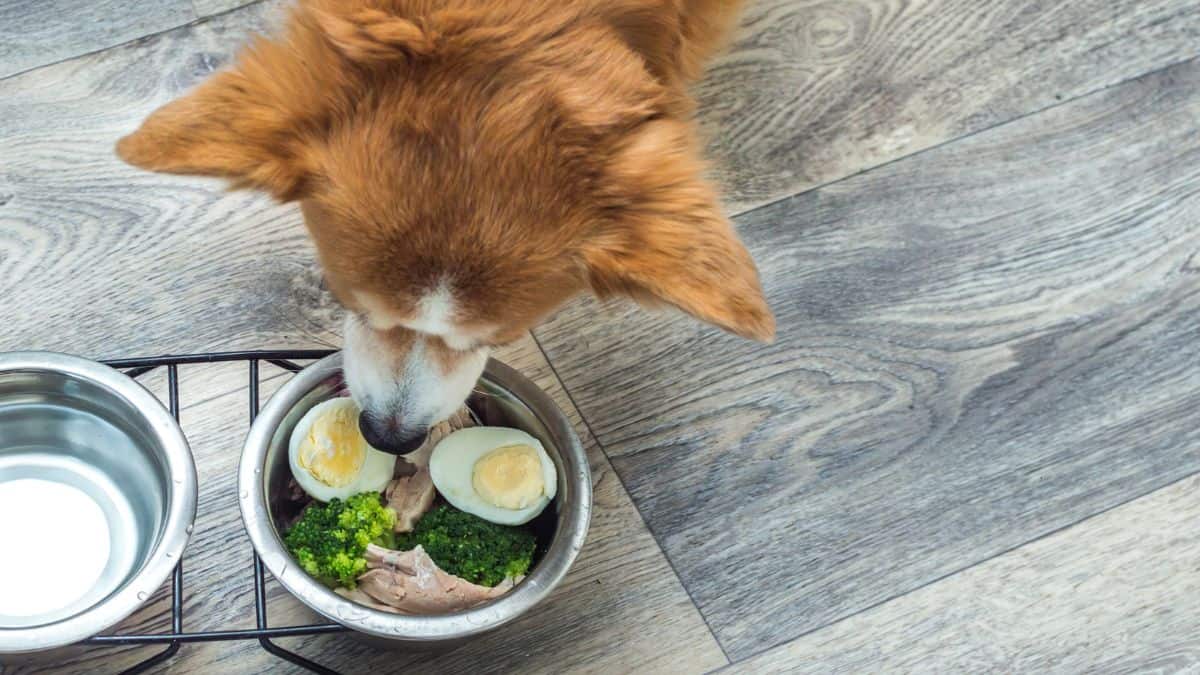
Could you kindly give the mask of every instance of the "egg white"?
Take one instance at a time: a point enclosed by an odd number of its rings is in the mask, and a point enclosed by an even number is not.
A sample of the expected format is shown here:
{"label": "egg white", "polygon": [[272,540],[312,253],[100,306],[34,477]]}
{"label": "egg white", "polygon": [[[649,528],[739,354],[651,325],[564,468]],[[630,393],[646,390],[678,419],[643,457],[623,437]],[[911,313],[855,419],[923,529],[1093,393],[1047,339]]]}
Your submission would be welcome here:
{"label": "egg white", "polygon": [[[555,496],[557,489],[557,474],[555,466],[538,439],[521,430],[501,427],[469,427],[449,434],[435,446],[428,462],[432,480],[439,493],[454,507],[497,524],[516,525],[527,523],[541,513]],[[512,445],[529,445],[537,451],[544,483],[543,494],[525,509],[507,509],[490,504],[477,494],[473,485],[474,466],[480,458],[495,449]]]}
{"label": "egg white", "polygon": [[299,463],[298,456],[301,442],[307,435],[319,417],[332,409],[343,406],[353,406],[357,415],[357,405],[349,397],[339,397],[322,402],[309,410],[297,424],[290,437],[289,450],[289,463],[292,474],[299,486],[310,496],[319,501],[328,502],[335,498],[342,499],[365,492],[382,492],[392,480],[397,456],[377,450],[365,442],[366,454],[357,476],[348,485],[337,487],[328,485],[318,480]]}

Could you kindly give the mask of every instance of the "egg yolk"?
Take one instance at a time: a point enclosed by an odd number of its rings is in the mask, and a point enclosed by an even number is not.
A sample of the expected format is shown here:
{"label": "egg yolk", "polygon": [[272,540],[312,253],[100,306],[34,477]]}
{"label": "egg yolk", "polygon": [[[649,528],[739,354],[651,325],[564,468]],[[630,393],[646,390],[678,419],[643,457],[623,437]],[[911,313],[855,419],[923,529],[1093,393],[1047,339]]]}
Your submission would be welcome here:
{"label": "egg yolk", "polygon": [[520,444],[499,447],[480,457],[474,465],[472,483],[476,492],[483,500],[496,507],[514,510],[526,508],[543,495],[545,487],[541,464],[537,450],[529,445]]}
{"label": "egg yolk", "polygon": [[367,445],[359,430],[356,410],[352,407],[344,406],[331,409],[318,417],[313,423],[298,447],[297,463],[319,482],[332,487],[345,487],[358,477],[367,455]]}

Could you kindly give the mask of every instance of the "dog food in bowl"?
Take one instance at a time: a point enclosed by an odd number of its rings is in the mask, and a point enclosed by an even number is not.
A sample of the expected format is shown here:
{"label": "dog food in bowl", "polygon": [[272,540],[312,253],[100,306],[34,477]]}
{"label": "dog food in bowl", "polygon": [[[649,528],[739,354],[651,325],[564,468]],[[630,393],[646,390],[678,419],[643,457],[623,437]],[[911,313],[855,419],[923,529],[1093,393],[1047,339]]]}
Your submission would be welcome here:
{"label": "dog food in bowl", "polygon": [[348,599],[379,610],[410,614],[435,614],[467,609],[499,597],[521,582],[534,562],[540,534],[552,532],[552,526],[531,523],[543,513],[557,492],[557,469],[539,440],[518,428],[478,426],[466,407],[434,429],[421,447],[402,458],[371,448],[358,428],[359,409],[351,398],[338,396],[310,408],[292,432],[289,444],[289,465],[294,483],[288,494],[294,496],[286,510],[300,513],[295,521],[285,526],[284,539],[287,549],[306,572]]}
{"label": "dog food in bowl", "polygon": [[[527,380],[502,364],[491,362],[468,403],[469,408],[433,430],[423,447],[395,462],[392,476],[380,493],[368,450],[360,447],[348,413],[341,419],[315,420],[309,411],[355,410],[345,396],[338,354],[305,369],[270,400],[250,430],[240,469],[243,515],[251,540],[267,567],[288,590],[319,613],[365,635],[415,647],[444,647],[509,622],[543,599],[562,578],[582,545],[590,515],[591,489],[587,459],[569,423],[550,399]],[[349,485],[372,485],[371,490],[335,497],[324,490]],[[347,457],[333,451],[331,437],[352,448]],[[340,529],[333,547],[322,532]],[[317,477],[323,485],[309,492],[302,487]]]}

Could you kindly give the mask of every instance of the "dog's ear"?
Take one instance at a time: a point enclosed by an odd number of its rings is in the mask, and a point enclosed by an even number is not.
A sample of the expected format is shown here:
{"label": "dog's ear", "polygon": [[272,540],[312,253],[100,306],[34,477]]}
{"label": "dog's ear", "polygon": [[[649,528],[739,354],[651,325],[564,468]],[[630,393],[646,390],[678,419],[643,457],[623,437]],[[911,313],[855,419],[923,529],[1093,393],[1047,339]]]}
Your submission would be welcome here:
{"label": "dog's ear", "polygon": [[645,123],[614,156],[609,168],[609,182],[602,197],[613,217],[585,243],[582,255],[591,286],[599,296],[626,295],[642,301],[669,303],[696,317],[742,336],[767,342],[774,338],[775,320],[763,296],[755,264],[720,207],[713,188],[702,177],[703,165],[698,161],[691,135],[683,123],[660,120]]}
{"label": "dog's ear", "polygon": [[256,74],[264,65],[254,62],[252,49],[251,60],[214,76],[190,93],[160,108],[149,116],[137,131],[117,142],[116,152],[126,162],[143,169],[167,173],[214,176],[229,179],[235,187],[262,189],[285,201],[301,198],[309,174],[304,147],[298,134],[293,114],[278,96],[279,82],[264,82]]}
{"label": "dog's ear", "polygon": [[671,2],[647,2],[643,0],[608,0],[597,4],[597,9],[626,44],[645,60],[647,68],[663,83],[692,82],[700,76],[709,58],[725,44],[733,32],[744,0],[689,0],[685,3]]}

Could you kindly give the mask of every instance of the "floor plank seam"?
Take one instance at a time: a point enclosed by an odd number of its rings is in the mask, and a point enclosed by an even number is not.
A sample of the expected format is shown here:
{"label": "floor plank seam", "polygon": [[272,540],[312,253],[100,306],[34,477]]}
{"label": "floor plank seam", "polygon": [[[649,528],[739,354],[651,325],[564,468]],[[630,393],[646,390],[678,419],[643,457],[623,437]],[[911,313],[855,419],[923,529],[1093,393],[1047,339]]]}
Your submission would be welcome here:
{"label": "floor plank seam", "polygon": [[709,672],[714,673],[728,672],[734,666],[747,662],[763,654],[864,614],[946,580],[1016,551],[1058,534],[1132,503],[1200,476],[1200,471],[1195,471],[1150,489],[1071,522],[1050,530],[1024,542],[1004,549],[984,558],[931,579],[900,594],[886,598],[814,628],[800,633],[785,641],[770,645],[736,660],[730,659],[727,665]]}
{"label": "floor plank seam", "polygon": [[257,3],[261,0],[250,0],[243,4],[216,12],[208,13],[204,13],[197,7],[196,0],[188,0],[197,18],[206,18],[218,16],[232,12]]}
{"label": "floor plank seam", "polygon": [[934,144],[900,156],[895,157],[881,163],[864,167],[846,175],[793,192],[787,193],[741,210],[734,210],[729,213],[730,218],[738,218],[772,206],[796,197],[839,184],[862,175],[888,166],[988,132],[1087,98],[1143,78],[1178,67],[1184,64],[1200,59],[1200,51],[1179,60],[1074,96],[1055,100],[1053,104],[1027,112]]}
{"label": "floor plank seam", "polygon": [[[181,412],[191,409],[197,408],[205,404],[210,403],[218,399],[245,391],[249,390],[249,383],[239,385],[231,389],[194,401],[189,402],[187,405],[181,408]],[[277,373],[269,376],[260,378],[260,385],[285,377],[290,374],[286,373]],[[263,403],[269,402],[269,396]],[[181,392],[181,399],[184,397]]]}
{"label": "floor plank seam", "polygon": [[[213,19],[257,5],[264,3],[268,0],[253,0],[245,4],[224,11],[202,16],[196,15],[190,21],[160,30],[148,33],[126,41],[84,52],[28,68],[0,77],[0,83],[41,69],[51,67],[108,51],[125,47],[184,28],[193,27],[203,24]],[[193,3],[189,2],[189,6],[193,14],[197,14]]]}
{"label": "floor plank seam", "polygon": [[579,407],[572,394],[534,332],[530,330],[530,335],[549,366],[553,375],[559,382],[567,399],[578,412],[581,420],[602,454],[608,459],[614,476],[625,493],[630,496],[630,501],[643,524],[651,535],[665,561],[687,596],[689,601],[700,617],[709,633],[721,652],[727,667],[733,663],[725,647],[713,629],[708,618],[695,600],[694,596],[660,541],[658,536],[650,526],[639,505],[632,497],[624,481],[592,427],[590,422]]}

